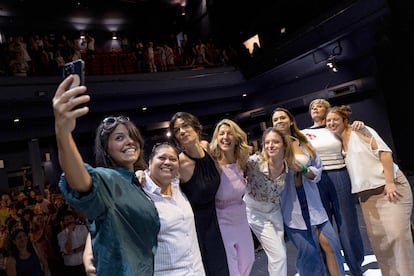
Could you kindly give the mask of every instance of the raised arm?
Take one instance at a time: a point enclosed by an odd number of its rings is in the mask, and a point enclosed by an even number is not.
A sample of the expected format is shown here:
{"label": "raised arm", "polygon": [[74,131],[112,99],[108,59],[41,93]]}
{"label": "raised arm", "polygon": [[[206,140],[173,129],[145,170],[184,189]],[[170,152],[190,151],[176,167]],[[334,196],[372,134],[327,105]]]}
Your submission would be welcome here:
{"label": "raised arm", "polygon": [[55,121],[55,131],[58,149],[60,166],[65,174],[65,177],[70,187],[80,192],[85,192],[90,190],[91,184],[91,178],[84,166],[84,163],[76,144],[73,138],[72,133],[76,126],[76,119],[88,113],[90,108],[86,107],[76,107],[80,104],[87,103],[90,99],[89,95],[83,95],[87,90],[85,86],[77,87],[67,90],[74,79],[73,76],[69,76],[60,84],[53,99],[53,106]]}

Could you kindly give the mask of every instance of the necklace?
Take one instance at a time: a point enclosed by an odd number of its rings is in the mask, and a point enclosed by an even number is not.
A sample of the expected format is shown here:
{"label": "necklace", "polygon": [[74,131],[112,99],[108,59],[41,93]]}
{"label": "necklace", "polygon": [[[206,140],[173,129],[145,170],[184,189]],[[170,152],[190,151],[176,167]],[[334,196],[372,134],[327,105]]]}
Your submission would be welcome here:
{"label": "necklace", "polygon": [[278,178],[282,173],[284,169],[284,163],[279,164],[281,165],[275,166],[271,164],[273,163],[268,163],[269,171],[269,175],[272,180],[274,180]]}

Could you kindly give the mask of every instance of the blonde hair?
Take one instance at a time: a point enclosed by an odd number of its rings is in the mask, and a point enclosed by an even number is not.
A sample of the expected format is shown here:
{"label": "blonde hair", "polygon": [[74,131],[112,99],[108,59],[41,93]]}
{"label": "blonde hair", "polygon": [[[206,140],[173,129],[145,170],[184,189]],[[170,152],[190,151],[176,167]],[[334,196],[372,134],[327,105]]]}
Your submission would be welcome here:
{"label": "blonde hair", "polygon": [[269,127],[263,132],[262,137],[262,147],[260,153],[261,158],[262,156],[262,160],[268,162],[269,158],[268,154],[264,147],[265,143],[266,136],[270,133],[272,133],[272,132],[277,134],[282,138],[284,150],[284,159],[287,163],[289,167],[294,165],[293,164],[295,163],[295,159],[294,152],[290,136],[286,134],[280,130],[275,127]]}
{"label": "blonde hair", "polygon": [[235,137],[235,146],[234,153],[237,165],[243,170],[245,169],[252,147],[248,143],[247,138],[247,134],[233,121],[229,119],[223,119],[217,124],[214,130],[211,142],[210,143],[210,152],[214,159],[217,161],[221,159],[223,153],[218,145],[218,135],[220,127],[224,125],[228,126],[231,130]]}
{"label": "blonde hair", "polygon": [[327,111],[329,110],[331,106],[329,102],[327,100],[320,98],[316,99],[315,99],[311,101],[309,105],[308,112],[311,113],[311,110],[313,106],[317,104],[321,104]]}

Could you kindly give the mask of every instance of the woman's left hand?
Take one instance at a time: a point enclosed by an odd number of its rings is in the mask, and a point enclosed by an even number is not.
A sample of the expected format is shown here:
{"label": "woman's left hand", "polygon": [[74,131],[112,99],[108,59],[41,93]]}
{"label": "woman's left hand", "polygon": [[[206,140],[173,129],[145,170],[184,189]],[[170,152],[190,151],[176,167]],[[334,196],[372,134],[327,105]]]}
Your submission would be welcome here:
{"label": "woman's left hand", "polygon": [[391,202],[395,202],[399,200],[400,199],[398,198],[403,196],[397,191],[396,186],[394,182],[390,182],[392,183],[386,183],[384,189],[384,195],[387,196],[389,201]]}

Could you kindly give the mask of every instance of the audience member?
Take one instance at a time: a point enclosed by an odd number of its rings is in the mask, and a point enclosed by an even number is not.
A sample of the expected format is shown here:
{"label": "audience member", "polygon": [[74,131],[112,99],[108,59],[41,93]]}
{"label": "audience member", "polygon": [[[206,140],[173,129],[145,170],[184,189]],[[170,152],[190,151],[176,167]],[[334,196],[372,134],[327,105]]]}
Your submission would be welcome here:
{"label": "audience member", "polygon": [[34,212],[33,212],[32,208],[25,208],[22,212],[21,220],[20,221],[22,225],[24,230],[28,233],[30,232],[31,223],[34,216]]}
{"label": "audience member", "polygon": [[155,62],[155,57],[153,45],[154,47],[154,45],[152,41],[149,41],[147,45],[146,54],[146,58],[149,70],[149,72],[157,72],[157,68]]}
{"label": "audience member", "polygon": [[61,73],[64,66],[66,62],[65,61],[63,56],[62,55],[60,50],[56,50],[55,53],[54,61],[54,65],[58,73]]}
{"label": "audience member", "polygon": [[198,39],[196,44],[195,45],[196,54],[197,54],[196,60],[199,65],[206,64],[204,65],[209,65],[211,64],[209,60],[207,60],[207,47],[203,42],[201,39]]}
{"label": "audience member", "polygon": [[413,254],[414,250],[413,239],[411,231],[411,219],[413,204],[413,199],[410,185],[406,177],[393,160],[391,150],[388,146],[373,128],[366,126],[358,131],[352,130],[349,124],[351,111],[349,106],[336,106],[329,110],[326,119],[327,128],[331,131],[341,140],[346,156],[345,160],[352,184],[352,193],[358,194],[368,236],[379,266],[383,275],[414,275],[414,259]]}
{"label": "audience member", "polygon": [[50,271],[52,275],[59,275],[63,267],[63,261],[62,256],[59,249],[56,248],[55,243],[55,239],[57,241],[57,234],[53,228],[53,223],[51,220],[51,216],[47,214],[36,214],[32,219],[30,230],[30,240],[34,243],[39,247],[41,247],[45,255],[48,265]]}
{"label": "audience member", "polygon": [[64,267],[63,271],[65,276],[85,276],[86,272],[83,263],[83,253],[88,233],[88,229],[85,225],[76,223],[74,213],[68,210],[63,216],[62,225],[63,230],[59,233],[57,237],[61,253],[62,253],[64,263]]}
{"label": "audience member", "polygon": [[13,56],[9,63],[9,69],[12,75],[12,76],[16,76],[23,77],[28,76],[29,68],[30,70],[29,64],[25,61],[21,52],[15,52],[14,51]]}
{"label": "audience member", "polygon": [[145,68],[145,50],[143,45],[138,39],[135,44],[134,51],[136,59],[137,65],[137,72],[139,73],[144,72]]}
{"label": "audience member", "polygon": [[214,130],[210,145],[211,156],[218,162],[221,172],[221,181],[216,194],[215,199],[218,221],[226,252],[230,275],[249,276],[255,259],[253,237],[248,223],[246,211],[246,205],[243,200],[243,196],[246,190],[246,183],[243,173],[245,171],[247,162],[251,148],[248,144],[247,139],[247,135],[234,121],[227,119],[223,119],[217,124]]}
{"label": "audience member", "polygon": [[36,199],[34,206],[35,209],[39,209],[40,212],[44,214],[48,214],[49,212],[49,205],[52,203],[47,199],[46,199],[42,193],[40,191],[36,191],[35,196],[35,201]]}
{"label": "audience member", "polygon": [[76,119],[87,114],[89,110],[87,106],[77,107],[78,105],[87,103],[90,99],[90,95],[82,95],[87,91],[85,86],[76,87],[68,90],[74,79],[72,75],[61,82],[53,99],[53,104],[55,119],[55,128],[60,164],[63,171],[59,186],[68,203],[76,209],[90,221],[89,228],[92,239],[92,246],[97,275],[154,275],[154,256],[157,246],[157,237],[160,225],[158,214],[153,202],[149,200],[136,179],[134,171],[145,168],[143,149],[144,143],[138,128],[125,116],[107,117],[101,122],[96,131],[95,144],[96,167],[91,166],[83,161],[72,135],[76,123]]}
{"label": "audience member", "polygon": [[156,51],[158,54],[158,58],[159,70],[160,72],[164,72],[167,71],[167,64],[166,47],[165,49],[163,45],[157,45],[156,47]]}
{"label": "audience member", "polygon": [[29,238],[27,232],[21,228],[13,231],[10,238],[12,245],[11,243],[10,253],[7,258],[6,265],[6,274],[11,276],[14,275],[49,276],[50,274],[47,261],[41,248],[32,243]]}
{"label": "audience member", "polygon": [[11,215],[11,211],[6,198],[5,200],[2,195],[2,197],[0,203],[0,226],[5,226],[7,220],[10,216]]}
{"label": "audience member", "polygon": [[167,72],[168,70],[170,71],[175,70],[175,56],[173,48],[169,46],[169,45],[165,43],[163,46],[165,50],[166,59],[167,67]]}
{"label": "audience member", "polygon": [[32,177],[25,172],[24,175],[24,184],[23,191],[26,196],[28,196],[30,191],[31,191],[35,189],[32,179]]}
{"label": "audience member", "polygon": [[28,191],[27,196],[28,204],[33,211],[33,206],[35,205],[37,201],[36,200],[36,192],[33,188],[33,190]]}
{"label": "audience member", "polygon": [[85,37],[86,49],[86,53],[88,56],[93,58],[95,53],[95,38],[89,33],[87,33]]}

